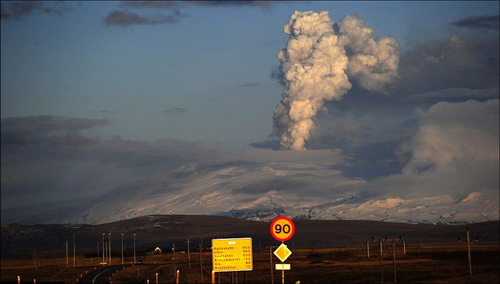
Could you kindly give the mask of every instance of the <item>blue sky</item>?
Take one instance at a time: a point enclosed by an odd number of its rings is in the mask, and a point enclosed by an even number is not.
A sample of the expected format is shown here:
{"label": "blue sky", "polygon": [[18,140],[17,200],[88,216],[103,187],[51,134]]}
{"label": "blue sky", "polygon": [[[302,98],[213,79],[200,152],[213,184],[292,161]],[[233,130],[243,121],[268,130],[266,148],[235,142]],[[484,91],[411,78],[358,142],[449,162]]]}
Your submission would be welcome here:
{"label": "blue sky", "polygon": [[269,77],[272,68],[277,65],[276,52],[285,47],[287,36],[282,30],[294,10],[330,11],[330,15],[335,22],[349,13],[356,13],[371,25],[379,35],[391,35],[399,41],[404,51],[421,42],[443,38],[458,30],[448,23],[472,15],[489,15],[498,10],[498,2],[380,2],[376,1],[358,2],[294,2],[236,6],[225,5],[213,6],[180,4],[182,16],[175,23],[116,25],[106,25],[105,18],[111,11],[125,9],[143,15],[158,13],[169,14],[169,9],[125,8],[119,1],[103,2],[91,2],[45,3],[45,5],[61,11],[61,15],[36,10],[16,18],[2,20],[2,117],[37,115],[56,115],[74,117],[108,118],[110,124],[93,130],[93,135],[105,138],[114,135],[136,140],[152,140],[166,138],[198,140],[227,141],[239,147],[265,139],[270,133],[272,112],[280,97],[283,88]]}
{"label": "blue sky", "polygon": [[[498,194],[499,1],[348,1],[218,2],[203,1],[189,2],[74,1],[22,2],[2,1],[1,36],[2,198],[2,206],[82,198],[102,194],[125,182],[174,168],[188,162],[202,164],[247,160],[251,157],[278,157],[287,161],[307,156],[322,157],[321,151],[341,152],[343,159],[334,166],[347,178],[362,178],[368,183],[364,188],[406,184],[423,194],[433,192],[424,183],[433,180],[445,193],[456,189],[461,195],[475,190]],[[334,23],[354,12],[372,28],[377,36],[393,36],[400,44],[398,76],[387,94],[372,93],[362,88],[354,80],[352,89],[338,101],[326,102],[325,109],[314,117],[316,127],[306,144],[309,154],[278,150],[278,138],[272,136],[273,114],[285,87],[273,75],[279,74],[278,51],[287,45],[288,36],[282,29],[295,11],[327,11]],[[464,177],[472,184],[469,188],[462,188]],[[484,167],[482,175],[470,170]],[[430,174],[436,179],[422,178],[423,174]]]}

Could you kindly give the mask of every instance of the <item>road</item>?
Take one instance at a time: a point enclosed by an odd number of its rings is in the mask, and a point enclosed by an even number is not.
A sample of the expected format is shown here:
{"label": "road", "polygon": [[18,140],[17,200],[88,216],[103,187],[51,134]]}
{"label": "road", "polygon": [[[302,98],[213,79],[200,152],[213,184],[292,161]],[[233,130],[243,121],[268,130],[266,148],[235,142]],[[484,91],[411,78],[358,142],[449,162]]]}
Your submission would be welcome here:
{"label": "road", "polygon": [[87,274],[82,278],[80,283],[89,284],[105,284],[109,283],[109,279],[112,275],[114,273],[118,270],[120,270],[124,268],[125,267],[131,266],[131,264],[127,264],[125,265],[118,265],[106,266],[92,271]]}

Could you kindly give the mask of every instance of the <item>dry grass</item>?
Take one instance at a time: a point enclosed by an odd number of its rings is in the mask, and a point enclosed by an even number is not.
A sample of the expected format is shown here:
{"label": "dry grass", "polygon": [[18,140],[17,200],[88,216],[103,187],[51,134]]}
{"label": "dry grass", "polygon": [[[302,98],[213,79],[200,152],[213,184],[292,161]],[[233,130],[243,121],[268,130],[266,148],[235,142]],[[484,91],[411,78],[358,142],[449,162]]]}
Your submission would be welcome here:
{"label": "dry grass", "polygon": [[[474,244],[472,253],[473,267],[473,275],[469,277],[466,246],[462,244],[444,246],[407,246],[407,255],[403,255],[401,245],[397,247],[396,261],[397,279],[398,283],[500,283],[500,274],[499,245]],[[287,262],[291,264],[292,270],[285,272],[286,283],[294,283],[299,280],[303,283],[380,283],[383,274],[384,283],[393,283],[394,277],[391,247],[384,248],[382,258],[382,275],[378,249],[373,247],[369,259],[363,246],[354,248],[322,249],[295,249]],[[144,265],[137,265],[123,269],[113,276],[113,283],[145,283],[149,279],[151,283],[155,283],[156,272],[160,283],[175,283],[175,270],[180,270],[180,283],[201,283],[200,257],[199,253],[191,253],[191,268],[188,267],[187,253],[176,253],[175,269],[171,254],[141,257],[144,261]],[[20,274],[23,281],[32,281],[35,277],[38,282],[56,282],[75,283],[78,277],[96,266],[97,261],[81,257],[76,268],[72,268],[72,261],[70,257],[70,267],[66,267],[66,258],[44,257],[38,256],[38,267],[34,269],[32,258],[14,258],[2,259],[1,268],[1,282],[14,282]],[[270,257],[269,250],[254,251],[254,268],[252,272],[218,273],[218,283],[254,283],[271,283]],[[210,283],[211,257],[210,251],[202,255],[204,264],[203,273],[204,283]],[[274,283],[281,283],[281,272],[273,270]],[[117,257],[112,263],[117,264],[122,261]],[[273,265],[279,261],[273,255]],[[128,257],[124,262],[131,262]]]}

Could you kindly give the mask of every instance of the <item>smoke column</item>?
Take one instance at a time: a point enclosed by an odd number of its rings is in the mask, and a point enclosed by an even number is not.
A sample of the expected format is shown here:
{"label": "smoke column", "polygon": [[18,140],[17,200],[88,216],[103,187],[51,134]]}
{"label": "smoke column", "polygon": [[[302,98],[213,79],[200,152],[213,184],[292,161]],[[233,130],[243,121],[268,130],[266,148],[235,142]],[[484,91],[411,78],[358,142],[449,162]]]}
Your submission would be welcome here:
{"label": "smoke column", "polygon": [[374,38],[374,33],[367,23],[360,19],[355,15],[349,15],[345,17],[335,26],[327,11],[319,12],[308,11],[304,12],[295,11],[283,31],[289,35],[286,48],[279,51],[277,57],[279,61],[285,87],[280,103],[276,107],[273,117],[273,134],[280,138],[282,149],[305,150],[305,143],[309,138],[315,126],[313,119],[318,112],[326,109],[325,102],[341,99],[352,87],[351,81],[354,81],[367,90],[379,92],[385,92],[385,88],[396,78],[399,59],[399,46],[396,40],[390,37],[384,37]]}

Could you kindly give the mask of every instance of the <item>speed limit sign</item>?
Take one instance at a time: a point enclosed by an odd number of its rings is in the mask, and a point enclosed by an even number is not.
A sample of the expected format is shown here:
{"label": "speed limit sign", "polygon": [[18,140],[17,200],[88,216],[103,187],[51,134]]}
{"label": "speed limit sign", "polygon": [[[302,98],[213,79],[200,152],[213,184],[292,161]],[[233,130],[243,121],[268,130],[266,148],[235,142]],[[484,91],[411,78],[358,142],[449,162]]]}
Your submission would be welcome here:
{"label": "speed limit sign", "polygon": [[270,226],[270,232],[273,237],[274,238],[279,241],[283,242],[288,240],[291,239],[295,232],[295,226],[293,222],[290,218],[282,216],[273,220]]}

